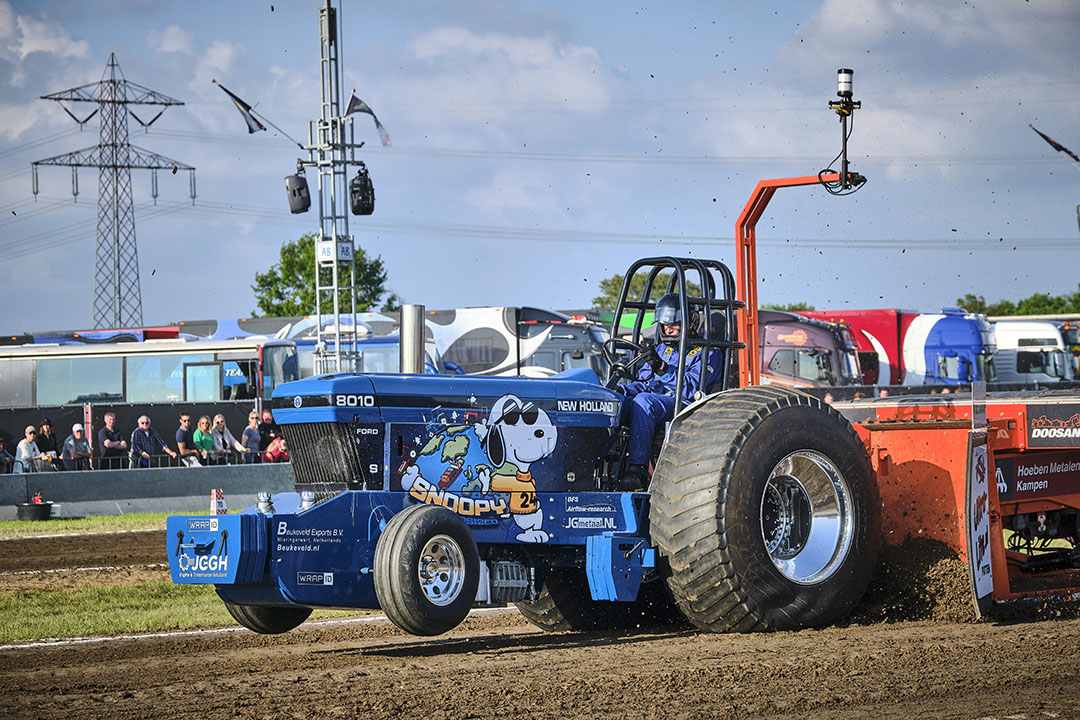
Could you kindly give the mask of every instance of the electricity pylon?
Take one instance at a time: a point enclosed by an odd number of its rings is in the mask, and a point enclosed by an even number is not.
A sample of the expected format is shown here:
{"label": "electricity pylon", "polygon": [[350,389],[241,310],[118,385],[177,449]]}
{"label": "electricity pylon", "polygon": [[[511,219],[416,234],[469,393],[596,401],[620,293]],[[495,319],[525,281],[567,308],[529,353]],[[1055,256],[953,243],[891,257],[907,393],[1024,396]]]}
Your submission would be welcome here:
{"label": "electricity pylon", "polygon": [[[78,195],[77,167],[95,167],[99,169],[99,183],[93,319],[95,328],[139,327],[143,324],[140,283],[131,182],[131,169],[150,169],[152,177],[152,196],[157,197],[157,170],[189,171],[190,198],[195,199],[195,168],[129,144],[128,114],[147,129],[170,106],[184,104],[180,101],[126,80],[112,52],[101,81],[40,97],[60,102],[95,102],[99,107],[81,120],[63,105],[64,110],[81,126],[100,112],[99,145],[32,163],[33,195],[38,195],[38,165],[60,165],[72,167],[72,193]],[[161,106],[161,110],[146,123],[130,109],[129,105]]]}

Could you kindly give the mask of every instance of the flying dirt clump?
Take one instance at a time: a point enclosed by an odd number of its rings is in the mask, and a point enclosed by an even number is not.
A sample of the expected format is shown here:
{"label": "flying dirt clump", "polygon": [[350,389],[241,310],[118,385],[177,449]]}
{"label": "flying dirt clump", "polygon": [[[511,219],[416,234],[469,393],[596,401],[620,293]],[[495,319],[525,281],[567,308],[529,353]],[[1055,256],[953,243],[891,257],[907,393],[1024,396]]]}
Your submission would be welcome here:
{"label": "flying dirt clump", "polygon": [[922,620],[946,623],[973,622],[976,618],[965,562],[955,552],[942,542],[925,538],[912,538],[897,546],[888,546],[882,550],[874,576],[865,596],[850,618],[852,624],[864,625],[877,623]]}

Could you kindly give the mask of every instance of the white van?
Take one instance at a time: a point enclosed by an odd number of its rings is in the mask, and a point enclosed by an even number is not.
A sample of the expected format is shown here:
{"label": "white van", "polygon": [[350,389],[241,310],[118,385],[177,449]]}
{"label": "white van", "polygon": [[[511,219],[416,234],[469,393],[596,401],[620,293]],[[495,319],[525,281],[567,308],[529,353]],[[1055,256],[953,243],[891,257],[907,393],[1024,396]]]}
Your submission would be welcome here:
{"label": "white van", "polygon": [[1073,379],[1072,364],[1064,345],[1060,331],[1054,323],[1046,321],[1018,320],[994,322],[994,331],[997,348],[993,361],[996,372],[996,382],[1002,383],[1041,384],[1054,383]]}

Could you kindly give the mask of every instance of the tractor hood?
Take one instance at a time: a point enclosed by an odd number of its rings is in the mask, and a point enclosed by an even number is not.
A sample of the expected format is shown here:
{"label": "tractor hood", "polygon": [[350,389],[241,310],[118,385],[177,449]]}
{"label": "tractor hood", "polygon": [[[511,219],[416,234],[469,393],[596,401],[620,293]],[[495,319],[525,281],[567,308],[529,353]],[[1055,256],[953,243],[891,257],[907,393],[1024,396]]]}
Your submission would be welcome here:
{"label": "tractor hood", "polygon": [[272,403],[275,421],[281,424],[324,422],[402,422],[431,419],[433,411],[444,410],[452,412],[486,415],[500,399],[509,395],[559,418],[558,425],[616,427],[623,396],[593,383],[555,377],[543,379],[538,378],[350,373],[319,376],[279,385],[274,389]]}

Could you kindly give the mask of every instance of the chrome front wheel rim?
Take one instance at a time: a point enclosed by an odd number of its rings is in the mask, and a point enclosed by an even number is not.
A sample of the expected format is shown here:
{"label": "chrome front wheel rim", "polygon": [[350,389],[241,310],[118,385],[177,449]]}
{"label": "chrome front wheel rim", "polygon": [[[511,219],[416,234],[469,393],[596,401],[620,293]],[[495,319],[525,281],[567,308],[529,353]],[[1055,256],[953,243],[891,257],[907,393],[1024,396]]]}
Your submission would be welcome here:
{"label": "chrome front wheel rim", "polygon": [[447,606],[457,599],[465,583],[466,571],[465,555],[459,544],[448,535],[440,534],[429,539],[420,553],[418,568],[418,577],[421,590],[429,602],[437,606]]}

